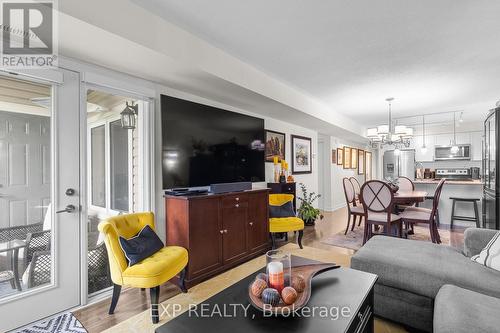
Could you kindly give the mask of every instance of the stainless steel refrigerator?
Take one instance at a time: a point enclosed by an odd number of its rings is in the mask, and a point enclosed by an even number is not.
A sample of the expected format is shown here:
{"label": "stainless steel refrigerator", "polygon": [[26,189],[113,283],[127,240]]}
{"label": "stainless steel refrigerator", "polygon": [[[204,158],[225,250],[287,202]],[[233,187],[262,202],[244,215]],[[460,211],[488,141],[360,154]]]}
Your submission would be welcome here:
{"label": "stainless steel refrigerator", "polygon": [[415,178],[415,149],[405,149],[399,151],[399,154],[396,154],[394,150],[389,151],[385,151],[383,157],[383,175],[384,179],[395,179],[402,176],[406,177],[412,180],[416,179]]}
{"label": "stainless steel refrigerator", "polygon": [[483,194],[483,227],[491,229],[500,229],[500,190],[498,170],[500,162],[498,146],[500,122],[500,107],[490,111],[490,112],[484,123],[483,165],[483,179],[484,183]]}

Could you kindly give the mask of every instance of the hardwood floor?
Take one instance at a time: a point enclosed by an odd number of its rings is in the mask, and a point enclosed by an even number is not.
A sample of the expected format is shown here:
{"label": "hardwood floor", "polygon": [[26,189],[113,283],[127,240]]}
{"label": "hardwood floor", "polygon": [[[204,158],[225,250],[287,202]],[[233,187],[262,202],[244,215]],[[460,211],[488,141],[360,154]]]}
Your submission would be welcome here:
{"label": "hardwood floor", "polygon": [[[110,298],[106,299],[73,312],[74,314],[90,333],[100,332],[128,319],[134,315],[149,310],[149,290],[143,291],[139,289],[123,289],[117,308],[114,315],[108,315],[108,311],[110,303]],[[328,245],[321,242],[322,239],[342,231],[345,229],[347,214],[346,209],[340,209],[333,212],[324,212],[324,220],[317,222],[315,226],[305,228],[304,234],[302,242],[305,246],[332,251],[334,252],[339,264],[345,266],[350,266],[350,258],[356,252],[345,248]],[[404,328],[399,325],[383,320],[377,319],[375,322],[375,333],[386,333],[407,332]],[[174,284],[167,283],[161,287],[160,302],[179,294],[180,290]],[[457,247],[461,246],[459,242],[463,242],[463,229],[455,229],[450,232],[450,243]],[[288,242],[296,242],[296,238],[290,232]],[[278,246],[284,245],[287,242],[278,242]],[[447,228],[446,224],[441,227]]]}

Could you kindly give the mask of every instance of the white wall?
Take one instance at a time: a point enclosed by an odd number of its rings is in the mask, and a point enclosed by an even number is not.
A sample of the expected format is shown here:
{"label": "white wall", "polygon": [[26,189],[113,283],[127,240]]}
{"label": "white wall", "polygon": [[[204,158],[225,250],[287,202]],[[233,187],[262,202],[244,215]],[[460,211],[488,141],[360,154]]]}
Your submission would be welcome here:
{"label": "white wall", "polygon": [[[343,166],[331,163],[331,210],[335,210],[343,207],[346,205],[343,187],[343,177],[354,177],[362,184],[365,182],[365,175],[358,175],[357,169],[344,169]],[[365,146],[339,138],[331,137],[331,149],[341,148],[345,146],[362,149],[372,152],[373,176],[375,179],[377,174],[376,166],[377,152],[371,149],[367,146]]]}
{"label": "white wall", "polygon": [[[297,183],[304,183],[309,191],[318,192],[317,157],[317,142],[318,134],[316,131],[292,124],[285,121],[259,115],[211,100],[164,86],[157,84],[157,94],[155,112],[156,135],[155,154],[157,159],[155,163],[156,179],[156,211],[158,224],[157,229],[163,240],[165,233],[165,225],[159,221],[164,221],[165,212],[163,196],[162,181],[161,156],[162,143],[161,132],[161,117],[160,94],[163,94],[196,102],[244,114],[264,118],[265,128],[286,134],[285,151],[285,158],[291,166],[291,134],[310,137],[312,142],[312,152],[313,156],[312,163],[312,168],[313,172],[309,174],[293,175]],[[254,183],[254,188],[260,188],[265,187],[267,182],[272,182],[274,177],[272,163],[265,163],[265,172],[266,182],[256,183]]]}

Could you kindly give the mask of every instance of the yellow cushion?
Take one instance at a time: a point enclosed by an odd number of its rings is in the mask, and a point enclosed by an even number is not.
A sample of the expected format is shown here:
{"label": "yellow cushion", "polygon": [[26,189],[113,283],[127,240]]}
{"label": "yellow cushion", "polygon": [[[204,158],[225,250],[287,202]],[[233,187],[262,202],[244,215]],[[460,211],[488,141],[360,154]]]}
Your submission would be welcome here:
{"label": "yellow cushion", "polygon": [[304,228],[304,221],[301,219],[297,217],[287,217],[285,218],[270,218],[269,220],[270,228],[270,233],[283,232],[303,230]]}
{"label": "yellow cushion", "polygon": [[169,280],[179,273],[188,263],[188,253],[185,248],[176,246],[167,246],[162,249],[151,256],[132,266],[127,268],[123,272],[123,285],[133,286],[139,288],[151,288],[162,284]]}
{"label": "yellow cushion", "polygon": [[294,197],[294,195],[292,194],[270,194],[269,197],[269,204],[273,206],[280,206],[287,202],[292,201]]}

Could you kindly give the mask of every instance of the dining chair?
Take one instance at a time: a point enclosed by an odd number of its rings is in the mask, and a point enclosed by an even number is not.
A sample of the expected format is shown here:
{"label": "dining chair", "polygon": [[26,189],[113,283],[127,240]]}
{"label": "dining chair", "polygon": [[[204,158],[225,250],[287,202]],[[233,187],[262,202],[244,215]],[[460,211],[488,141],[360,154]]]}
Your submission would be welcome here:
{"label": "dining chair", "polygon": [[402,226],[400,216],[393,213],[394,199],[394,193],[387,183],[377,180],[370,180],[372,181],[365,182],[361,188],[360,195],[360,200],[364,208],[365,220],[365,227],[364,231],[363,246],[373,235],[372,226],[382,226],[384,230],[384,235],[391,236],[393,231],[393,227],[396,226],[396,236],[402,238]]}
{"label": "dining chair", "polygon": [[358,200],[359,200],[359,198],[361,186],[358,180],[354,177],[350,177],[349,179],[351,182],[354,188],[355,194],[355,199]]}
{"label": "dining chair", "polygon": [[397,179],[399,190],[406,191],[413,191],[415,190],[415,186],[412,180],[406,177],[402,176],[401,176],[397,178]]}
{"label": "dining chair", "polygon": [[421,207],[409,207],[403,211],[400,215],[402,220],[404,221],[405,225],[412,224],[425,223],[429,225],[430,236],[433,243],[441,243],[439,232],[437,227],[439,219],[438,210],[439,201],[441,193],[442,188],[445,182],[445,179],[441,179],[437,186],[434,196],[432,209],[425,208]]}
{"label": "dining chair", "polygon": [[357,217],[359,216],[359,222],[358,226],[361,225],[361,221],[364,215],[365,215],[364,210],[362,206],[356,199],[355,193],[355,189],[354,185],[349,178],[343,178],[343,185],[346,202],[347,207],[348,211],[347,226],[345,232],[345,236],[349,230],[350,222],[353,216],[353,223],[351,228],[351,232],[354,229],[356,222]]}

